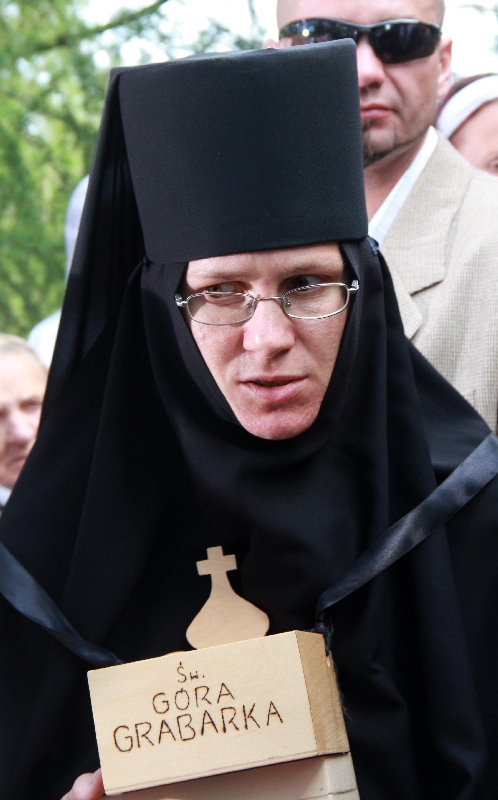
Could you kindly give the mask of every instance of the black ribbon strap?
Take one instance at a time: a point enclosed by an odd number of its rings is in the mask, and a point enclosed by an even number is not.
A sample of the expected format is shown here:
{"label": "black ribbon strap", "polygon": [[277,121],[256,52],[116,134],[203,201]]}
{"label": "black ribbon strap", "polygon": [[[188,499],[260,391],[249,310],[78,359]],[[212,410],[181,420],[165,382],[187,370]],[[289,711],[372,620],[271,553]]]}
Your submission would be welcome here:
{"label": "black ribbon strap", "polygon": [[498,473],[498,438],[491,433],[422,503],[393,525],[369,547],[342,578],[320,596],[317,605],[315,630],[324,634],[329,653],[332,632],[330,623],[327,619],[327,613],[331,607],[376,577],[444,525],[488,484]]}
{"label": "black ribbon strap", "polygon": [[[423,541],[449,520],[498,474],[498,438],[491,433],[444,482],[416,508],[396,523],[368,548],[344,577],[320,596],[317,607],[315,630],[323,633],[326,638],[328,652],[330,652],[331,626],[326,619],[327,611],[334,605],[374,578]],[[71,625],[48,594],[1,542],[0,545],[0,593],[20,613],[40,626],[72,652],[95,667],[113,666],[122,663],[114,654],[83,639]]]}
{"label": "black ribbon strap", "polygon": [[97,645],[85,641],[71,625],[55,603],[40,585],[1,542],[0,545],[0,592],[11,605],[20,613],[40,626],[52,635],[67,648],[88,663],[96,667],[105,667],[123,663],[114,654]]}

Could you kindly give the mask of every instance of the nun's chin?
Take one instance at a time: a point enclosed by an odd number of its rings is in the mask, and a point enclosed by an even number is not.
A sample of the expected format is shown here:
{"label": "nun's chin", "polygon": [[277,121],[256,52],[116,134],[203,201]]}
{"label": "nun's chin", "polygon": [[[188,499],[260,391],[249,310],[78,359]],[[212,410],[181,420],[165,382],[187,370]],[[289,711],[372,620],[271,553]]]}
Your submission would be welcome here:
{"label": "nun's chin", "polygon": [[304,432],[313,424],[319,413],[322,397],[309,401],[303,405],[299,404],[294,405],[291,400],[280,405],[256,397],[254,403],[246,402],[232,408],[237,419],[244,429],[254,436],[269,440],[283,440],[293,438]]}

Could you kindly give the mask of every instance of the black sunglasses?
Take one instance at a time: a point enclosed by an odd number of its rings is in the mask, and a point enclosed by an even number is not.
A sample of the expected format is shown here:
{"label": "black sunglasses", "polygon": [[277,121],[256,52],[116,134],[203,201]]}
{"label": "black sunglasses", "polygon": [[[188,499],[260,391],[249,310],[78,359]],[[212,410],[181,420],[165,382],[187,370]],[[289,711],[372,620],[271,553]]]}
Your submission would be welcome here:
{"label": "black sunglasses", "polygon": [[335,19],[315,18],[317,19],[304,19],[292,22],[281,29],[279,33],[279,39],[290,37],[293,45],[297,45],[351,38],[358,44],[362,36],[366,35],[370,45],[378,59],[386,64],[402,63],[432,55],[435,51],[441,36],[441,28],[436,25],[423,23],[413,19],[390,20],[372,25],[361,25]]}

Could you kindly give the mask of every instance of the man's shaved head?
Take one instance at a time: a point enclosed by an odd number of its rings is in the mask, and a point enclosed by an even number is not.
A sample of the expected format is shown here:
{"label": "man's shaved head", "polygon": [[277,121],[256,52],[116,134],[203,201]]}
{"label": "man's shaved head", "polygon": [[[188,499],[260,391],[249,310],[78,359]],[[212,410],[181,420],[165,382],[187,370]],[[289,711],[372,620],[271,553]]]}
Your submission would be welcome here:
{"label": "man's shaved head", "polygon": [[[393,161],[399,161],[399,169],[404,171],[411,155],[419,148],[435,114],[438,100],[446,94],[451,80],[451,41],[443,38],[438,43],[434,52],[428,56],[399,63],[387,62],[376,56],[367,37],[363,35],[358,42],[357,55],[365,167],[377,164],[392,174]],[[445,8],[444,0],[278,0],[277,15],[279,30],[293,21],[316,18],[337,19],[360,25],[370,26],[390,20],[414,19],[430,25],[442,25]],[[291,47],[291,36],[268,46]]]}
{"label": "man's shaved head", "polygon": [[434,0],[438,16],[440,26],[441,25],[442,25],[444,19],[445,9],[445,4],[444,0]]}
{"label": "man's shaved head", "polygon": [[[278,28],[280,29],[289,22],[304,18],[319,17],[330,17],[334,15],[333,8],[334,4],[333,0],[300,0],[277,0],[277,20]],[[444,0],[425,0],[421,4],[421,8],[428,5],[433,7],[433,18],[440,26],[444,20],[445,4]],[[398,3],[393,3],[393,9],[392,18],[406,16],[398,11],[395,7],[399,5]],[[369,0],[364,0],[367,5]]]}

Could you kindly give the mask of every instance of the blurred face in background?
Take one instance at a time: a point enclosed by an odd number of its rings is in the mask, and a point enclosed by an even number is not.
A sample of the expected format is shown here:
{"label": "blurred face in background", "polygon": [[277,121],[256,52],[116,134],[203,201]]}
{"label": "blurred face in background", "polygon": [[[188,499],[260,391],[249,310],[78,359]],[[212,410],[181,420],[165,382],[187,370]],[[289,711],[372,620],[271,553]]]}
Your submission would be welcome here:
{"label": "blurred face in background", "polygon": [[0,484],[8,488],[13,488],[36,438],[47,377],[45,369],[38,361],[35,356],[21,350],[0,351]]}
{"label": "blurred face in background", "polygon": [[471,115],[455,132],[450,138],[451,144],[475,167],[488,172],[494,175],[498,175],[498,99],[484,105]]}
{"label": "blurred face in background", "polygon": [[[365,167],[397,151],[406,152],[419,141],[432,122],[438,99],[445,95],[451,79],[451,41],[442,39],[432,55],[403,63],[385,64],[376,55],[364,35],[358,43],[357,57],[365,163]],[[421,22],[437,25],[442,23],[444,5],[437,0],[280,0],[277,13],[279,29],[293,21],[308,18],[336,19],[366,25],[397,19],[415,19]],[[290,40],[283,39],[279,46],[290,46]]]}

